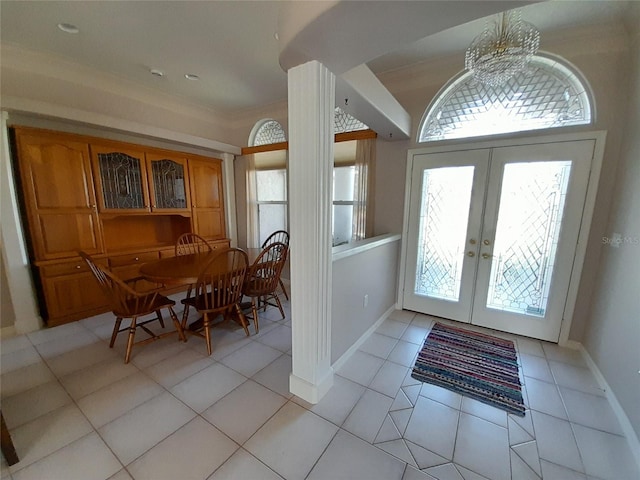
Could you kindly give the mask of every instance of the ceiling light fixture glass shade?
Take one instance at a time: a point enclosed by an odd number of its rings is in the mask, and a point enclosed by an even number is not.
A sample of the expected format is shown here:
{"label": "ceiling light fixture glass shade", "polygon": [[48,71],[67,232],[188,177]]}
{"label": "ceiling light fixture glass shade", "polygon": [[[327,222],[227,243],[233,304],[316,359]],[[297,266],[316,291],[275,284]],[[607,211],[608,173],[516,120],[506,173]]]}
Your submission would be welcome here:
{"label": "ceiling light fixture glass shade", "polygon": [[500,19],[486,26],[483,32],[475,38],[467,50],[465,57],[465,66],[473,75],[476,80],[484,85],[497,86],[501,85],[518,72],[525,70],[530,60],[538,51],[540,39],[540,34],[535,26],[522,20],[519,11],[502,12]]}

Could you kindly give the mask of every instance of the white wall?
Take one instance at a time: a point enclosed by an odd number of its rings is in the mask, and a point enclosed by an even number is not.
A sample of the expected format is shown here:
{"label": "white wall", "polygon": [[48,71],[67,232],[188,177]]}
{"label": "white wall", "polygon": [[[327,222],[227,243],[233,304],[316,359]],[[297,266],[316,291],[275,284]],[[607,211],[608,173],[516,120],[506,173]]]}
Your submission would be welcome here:
{"label": "white wall", "polygon": [[3,259],[1,254],[0,256],[0,328],[10,327],[14,325],[16,317],[15,316],[15,312],[11,298],[9,294],[9,289],[7,288],[8,282]]}
{"label": "white wall", "polygon": [[[355,255],[333,261],[332,291],[331,357],[332,364],[336,362],[363,334],[395,304],[395,292],[397,281],[397,269],[399,256],[400,242],[398,239]],[[364,307],[363,298],[368,294],[368,306]]]}
{"label": "white wall", "polygon": [[606,230],[606,236],[610,238],[612,231],[622,234],[623,242],[618,248],[604,247],[599,267],[595,276],[597,280],[584,337],[584,346],[602,373],[628,417],[636,433],[640,438],[640,216],[640,139],[637,134],[640,130],[640,35],[636,32],[631,52],[627,58],[629,65],[629,88],[622,91],[627,102],[626,115],[620,115],[625,126],[620,153],[620,159],[613,189],[613,205]]}

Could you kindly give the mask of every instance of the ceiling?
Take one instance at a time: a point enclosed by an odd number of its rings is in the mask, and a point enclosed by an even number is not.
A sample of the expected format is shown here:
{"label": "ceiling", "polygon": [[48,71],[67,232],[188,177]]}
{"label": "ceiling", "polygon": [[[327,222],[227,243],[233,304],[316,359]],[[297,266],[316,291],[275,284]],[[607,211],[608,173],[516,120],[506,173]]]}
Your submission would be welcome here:
{"label": "ceiling", "polygon": [[[135,82],[149,89],[156,90],[217,111],[231,113],[249,110],[287,100],[287,75],[279,65],[278,18],[282,2],[266,1],[19,1],[0,0],[0,39],[2,43],[58,55],[76,63]],[[545,33],[557,33],[574,26],[623,22],[633,1],[575,1],[550,1],[524,6],[521,10],[524,19],[536,25],[542,32],[543,47]],[[484,27],[486,20],[480,19],[464,25],[443,31],[368,62],[369,68],[377,74],[445,56],[459,55],[462,69],[464,49]],[[64,33],[57,26],[60,22],[78,26],[79,34]],[[150,74],[153,68],[164,73],[161,77]],[[197,75],[199,80],[187,80],[185,74]]]}

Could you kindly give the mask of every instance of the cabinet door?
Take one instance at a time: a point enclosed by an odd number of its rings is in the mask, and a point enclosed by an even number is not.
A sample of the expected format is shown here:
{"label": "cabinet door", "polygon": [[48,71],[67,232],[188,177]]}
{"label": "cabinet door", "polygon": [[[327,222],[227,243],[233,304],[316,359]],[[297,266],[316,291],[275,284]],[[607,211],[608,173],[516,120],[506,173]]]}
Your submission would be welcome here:
{"label": "cabinet door", "polygon": [[88,272],[50,277],[42,277],[48,316],[47,324],[51,326],[86,317],[94,314],[99,311],[105,311],[109,309],[108,302],[93,274]]}
{"label": "cabinet door", "polygon": [[201,159],[189,158],[189,167],[191,183],[192,210],[193,222],[196,233],[208,239],[221,239],[226,237],[222,176],[222,161],[217,159]]}
{"label": "cabinet door", "polygon": [[19,162],[24,191],[25,204],[29,218],[32,245],[37,260],[47,260],[75,256],[79,249],[91,254],[97,254],[103,251],[102,240],[96,207],[96,197],[92,180],[92,172],[88,144],[76,141],[65,135],[16,129]]}
{"label": "cabinet door", "polygon": [[146,155],[147,163],[147,169],[152,212],[173,213],[184,213],[190,211],[189,188],[187,172],[187,160],[183,158],[148,152]]}
{"label": "cabinet door", "polygon": [[100,211],[116,213],[137,213],[150,211],[145,159],[143,150],[139,150],[116,144],[91,144],[91,150],[93,163],[96,176],[96,187],[98,194]]}

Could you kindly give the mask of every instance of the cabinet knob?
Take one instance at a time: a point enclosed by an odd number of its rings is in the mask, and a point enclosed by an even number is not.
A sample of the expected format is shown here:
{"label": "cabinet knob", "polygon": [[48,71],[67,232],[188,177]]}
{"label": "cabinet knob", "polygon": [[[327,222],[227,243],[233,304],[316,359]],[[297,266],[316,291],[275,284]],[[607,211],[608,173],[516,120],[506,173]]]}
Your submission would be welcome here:
{"label": "cabinet knob", "polygon": [[76,269],[81,269],[81,265],[76,265]]}
{"label": "cabinet knob", "polygon": [[139,257],[135,257],[135,261],[139,261]]}

